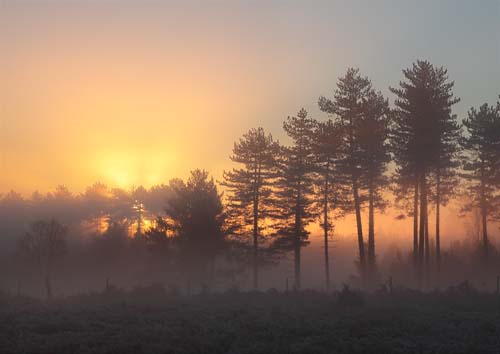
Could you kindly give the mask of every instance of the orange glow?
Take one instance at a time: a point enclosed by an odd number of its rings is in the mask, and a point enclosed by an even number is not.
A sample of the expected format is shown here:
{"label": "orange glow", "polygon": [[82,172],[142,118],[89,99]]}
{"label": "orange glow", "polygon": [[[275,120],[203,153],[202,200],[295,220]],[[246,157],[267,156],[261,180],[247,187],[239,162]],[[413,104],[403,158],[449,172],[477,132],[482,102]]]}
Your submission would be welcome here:
{"label": "orange glow", "polygon": [[[138,3],[90,2],[44,2],[43,6],[18,4],[14,1],[0,9],[0,164],[0,194],[13,189],[27,196],[36,190],[47,192],[64,183],[72,192],[81,192],[94,182],[100,181],[111,187],[153,186],[175,177],[186,178],[191,169],[204,168],[220,181],[223,170],[232,167],[229,158],[234,141],[250,128],[262,126],[283,143],[287,142],[282,129],[283,120],[304,105],[318,120],[327,118],[318,112],[317,100],[320,95],[332,95],[337,76],[348,66],[361,66],[366,73],[374,76],[374,85],[382,90],[398,82],[402,65],[408,65],[414,53],[397,48],[372,49],[376,42],[360,43],[367,38],[362,29],[352,29],[350,16],[340,16],[341,11],[323,11],[323,14],[340,15],[336,21],[307,15],[307,11],[300,11],[283,21],[276,21],[274,15],[285,16],[281,8],[255,9],[210,6],[198,13],[157,1],[143,6]],[[376,216],[376,231],[388,238],[411,240],[410,220],[396,221],[390,209],[386,215]],[[463,221],[458,218],[458,206],[444,208],[442,229],[445,236],[463,236]],[[496,82],[488,71],[483,79],[479,74],[457,83],[476,91]],[[350,216],[337,222],[336,235],[354,236],[355,224]],[[478,104],[461,92],[457,92],[469,106]],[[373,28],[381,29],[380,24],[363,21]],[[464,57],[450,50],[453,60]],[[481,59],[495,60],[495,56],[485,54]],[[389,34],[393,35],[393,24],[388,20]],[[380,21],[369,12],[367,20]],[[385,57],[373,61],[374,52]],[[492,68],[496,65],[478,65],[474,67]],[[439,49],[444,44],[454,41],[439,41]],[[399,41],[383,41],[384,46]],[[470,85],[471,79],[483,80]],[[479,104],[488,98],[482,94]],[[410,57],[398,57],[402,52]]]}

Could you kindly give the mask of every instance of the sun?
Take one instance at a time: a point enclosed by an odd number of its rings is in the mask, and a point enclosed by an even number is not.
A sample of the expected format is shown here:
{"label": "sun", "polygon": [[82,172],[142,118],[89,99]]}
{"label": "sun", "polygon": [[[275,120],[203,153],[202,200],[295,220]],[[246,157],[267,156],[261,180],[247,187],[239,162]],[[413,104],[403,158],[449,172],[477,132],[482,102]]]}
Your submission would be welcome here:
{"label": "sun", "polygon": [[126,189],[139,186],[149,187],[155,185],[168,182],[168,179],[172,177],[173,163],[173,159],[171,154],[160,154],[143,151],[115,152],[110,152],[100,152],[95,158],[94,166],[98,174],[96,178],[108,184],[112,187],[116,187]]}

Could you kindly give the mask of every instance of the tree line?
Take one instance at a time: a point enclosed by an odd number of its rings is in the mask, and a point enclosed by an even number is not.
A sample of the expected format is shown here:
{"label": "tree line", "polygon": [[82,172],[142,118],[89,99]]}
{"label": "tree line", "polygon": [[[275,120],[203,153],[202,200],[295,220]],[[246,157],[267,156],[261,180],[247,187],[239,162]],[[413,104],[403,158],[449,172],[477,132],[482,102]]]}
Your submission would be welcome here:
{"label": "tree line", "polygon": [[[374,88],[369,78],[362,76],[358,69],[348,69],[344,76],[339,78],[332,98],[320,97],[318,103],[320,110],[328,114],[331,119],[320,121],[310,118],[304,109],[284,121],[283,127],[291,142],[291,146],[281,146],[261,128],[251,130],[234,146],[232,160],[242,166],[225,173],[223,185],[228,186],[229,202],[228,207],[235,215],[234,221],[240,228],[251,227],[253,244],[254,286],[257,286],[259,237],[262,233],[262,225],[269,227],[268,217],[275,221],[271,226],[277,236],[269,247],[293,250],[295,269],[295,287],[300,288],[301,268],[300,248],[307,244],[307,225],[318,218],[324,231],[325,267],[325,288],[330,288],[328,241],[334,223],[331,212],[355,213],[358,244],[358,265],[363,284],[372,286],[377,270],[375,244],[375,211],[388,207],[387,192],[392,191],[396,197],[396,206],[413,219],[413,258],[420,285],[430,273],[430,247],[428,221],[430,203],[435,207],[435,241],[436,273],[440,268],[440,207],[447,204],[460,185],[464,185],[473,197],[472,202],[464,205],[464,209],[479,207],[482,221],[482,251],[486,263],[491,245],[488,240],[488,221],[498,220],[500,200],[500,102],[493,105],[484,104],[479,109],[471,108],[462,124],[451,108],[460,100],[453,95],[454,82],[449,80],[447,70],[425,61],[417,61],[412,67],[403,71],[403,79],[398,86],[389,90],[396,96],[393,109],[382,94]],[[368,207],[367,241],[361,211]]]}
{"label": "tree line", "polygon": [[[214,275],[214,260],[223,255],[224,262],[252,268],[252,287],[259,289],[259,270],[263,264],[271,264],[281,257],[290,254],[294,262],[294,289],[301,289],[301,249],[308,244],[309,225],[318,221],[323,233],[325,290],[331,290],[329,243],[334,230],[336,219],[346,214],[353,214],[356,221],[358,256],[356,262],[362,287],[373,288],[378,278],[375,228],[376,214],[389,206],[389,194],[395,195],[393,207],[401,211],[400,216],[413,218],[413,241],[412,258],[414,273],[420,287],[428,283],[431,276],[439,280],[441,261],[440,209],[460,192],[467,191],[469,201],[463,203],[463,212],[479,210],[481,221],[481,254],[486,265],[493,249],[488,234],[488,223],[500,221],[500,102],[470,109],[464,120],[453,113],[453,106],[460,101],[453,94],[454,82],[450,80],[446,69],[419,60],[404,71],[401,82],[389,90],[395,97],[393,106],[358,69],[350,68],[338,80],[332,97],[319,97],[318,108],[327,115],[327,119],[315,120],[303,108],[283,122],[283,129],[291,143],[283,145],[261,127],[251,129],[235,143],[230,158],[236,167],[224,172],[220,184],[225,189],[224,196],[206,171],[194,170],[186,182],[175,178],[167,185],[155,186],[149,191],[139,187],[129,194],[117,189],[110,191],[102,184],[96,184],[83,193],[79,202],[96,234],[110,234],[125,222],[135,225],[135,238],[171,260],[185,275],[188,287],[194,282],[202,282]],[[62,253],[64,236],[67,229],[54,220],[35,222],[21,239],[19,247],[50,269],[50,259]],[[432,208],[435,218],[434,245],[430,242],[429,215]],[[62,187],[56,192],[67,197],[70,204],[69,192]],[[44,276],[50,293],[49,269]],[[13,193],[3,198],[15,200]],[[62,208],[61,214],[70,212],[69,208]],[[367,209],[368,220],[362,220]],[[431,259],[435,259],[435,267],[431,267]]]}

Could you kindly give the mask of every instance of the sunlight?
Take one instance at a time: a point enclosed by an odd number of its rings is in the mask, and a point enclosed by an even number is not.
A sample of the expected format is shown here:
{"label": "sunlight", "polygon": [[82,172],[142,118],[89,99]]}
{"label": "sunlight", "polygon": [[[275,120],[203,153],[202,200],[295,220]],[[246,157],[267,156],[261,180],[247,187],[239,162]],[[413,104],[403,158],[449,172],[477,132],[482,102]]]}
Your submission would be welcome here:
{"label": "sunlight", "polygon": [[118,157],[112,157],[102,158],[102,166],[100,169],[101,173],[106,181],[112,185],[115,185],[121,188],[129,187],[132,182],[133,178],[132,173],[132,168],[133,162],[126,158],[116,156]]}
{"label": "sunlight", "polygon": [[174,159],[172,154],[168,154],[162,155],[158,153],[153,153],[143,154],[139,152],[130,151],[126,153],[117,151],[111,151],[106,153],[102,152],[96,156],[94,165],[98,175],[96,178],[104,181],[111,186],[127,189],[139,185],[150,186],[167,182],[167,180],[176,174],[172,170]]}

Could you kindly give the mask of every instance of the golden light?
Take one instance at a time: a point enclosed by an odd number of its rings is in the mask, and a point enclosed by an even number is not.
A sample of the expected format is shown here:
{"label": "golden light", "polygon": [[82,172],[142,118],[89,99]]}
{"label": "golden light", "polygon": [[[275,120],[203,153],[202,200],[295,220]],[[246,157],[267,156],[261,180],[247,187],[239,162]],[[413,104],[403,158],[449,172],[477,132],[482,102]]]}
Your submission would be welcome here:
{"label": "golden light", "polygon": [[96,178],[103,181],[111,186],[115,186],[121,188],[129,188],[132,186],[137,186],[142,185],[146,187],[162,183],[166,183],[173,174],[172,168],[175,162],[172,154],[162,154],[158,153],[144,154],[140,152],[128,151],[124,152],[116,151],[109,152],[100,154],[95,156],[94,167],[97,174]]}

